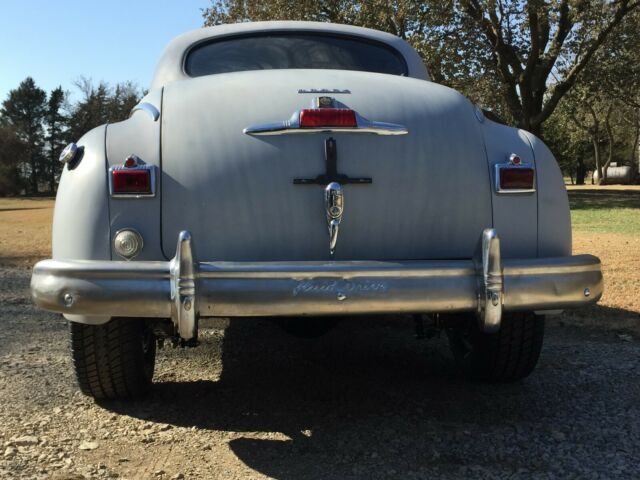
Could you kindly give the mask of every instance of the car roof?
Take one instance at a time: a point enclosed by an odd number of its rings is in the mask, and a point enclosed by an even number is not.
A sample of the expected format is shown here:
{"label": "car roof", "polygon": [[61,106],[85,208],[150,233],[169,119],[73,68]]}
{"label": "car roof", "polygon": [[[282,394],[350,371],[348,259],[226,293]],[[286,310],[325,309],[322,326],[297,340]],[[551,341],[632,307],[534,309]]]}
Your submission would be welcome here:
{"label": "car roof", "polygon": [[394,35],[372,29],[347,25],[319,22],[287,21],[275,21],[271,22],[250,22],[206,27],[185,33],[173,39],[165,49],[158,63],[150,88],[152,90],[163,86],[174,81],[189,78],[184,71],[183,66],[185,54],[193,45],[216,38],[241,34],[270,32],[271,31],[316,32],[339,34],[365,38],[387,44],[396,50],[403,56],[407,63],[409,77],[425,80],[430,80],[427,70],[419,55],[406,41]]}

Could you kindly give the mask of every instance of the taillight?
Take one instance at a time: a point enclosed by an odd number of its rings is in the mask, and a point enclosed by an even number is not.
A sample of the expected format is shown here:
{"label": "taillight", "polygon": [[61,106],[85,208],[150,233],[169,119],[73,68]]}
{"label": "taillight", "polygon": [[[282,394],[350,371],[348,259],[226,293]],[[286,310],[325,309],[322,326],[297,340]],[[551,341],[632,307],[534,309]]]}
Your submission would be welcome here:
{"label": "taillight", "polygon": [[530,193],[535,192],[535,169],[533,163],[524,163],[519,155],[512,153],[508,158],[507,163],[499,163],[495,165],[496,178],[495,180],[497,193]]}
{"label": "taillight", "polygon": [[305,128],[332,127],[357,127],[357,121],[355,111],[344,108],[319,108],[317,109],[305,109],[301,110],[299,119],[300,127]]}
{"label": "taillight", "polygon": [[534,187],[534,169],[526,167],[516,167],[512,168],[507,167],[500,169],[500,190],[532,190]]}
{"label": "taillight", "polygon": [[150,169],[113,169],[111,172],[111,178],[112,194],[118,195],[122,194],[129,195],[139,194],[146,195],[152,194],[152,173]]}

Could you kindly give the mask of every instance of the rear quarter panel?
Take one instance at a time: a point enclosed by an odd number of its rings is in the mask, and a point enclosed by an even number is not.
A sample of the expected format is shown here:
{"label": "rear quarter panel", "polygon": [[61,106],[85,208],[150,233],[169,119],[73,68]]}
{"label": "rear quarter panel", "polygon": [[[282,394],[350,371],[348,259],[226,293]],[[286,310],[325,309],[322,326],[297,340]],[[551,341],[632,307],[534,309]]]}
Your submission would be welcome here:
{"label": "rear quarter panel", "polygon": [[106,126],[102,125],[88,132],[76,143],[80,147],[79,160],[71,167],[65,166],[61,177],[55,202],[52,237],[52,258],[58,260],[111,260],[110,243],[108,192],[106,170],[105,147]]}

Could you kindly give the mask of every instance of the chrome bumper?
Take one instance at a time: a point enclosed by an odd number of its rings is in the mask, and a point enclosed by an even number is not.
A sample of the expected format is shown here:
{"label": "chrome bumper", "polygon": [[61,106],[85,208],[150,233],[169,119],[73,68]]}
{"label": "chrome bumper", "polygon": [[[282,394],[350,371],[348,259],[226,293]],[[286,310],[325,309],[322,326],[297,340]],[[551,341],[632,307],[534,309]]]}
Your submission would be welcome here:
{"label": "chrome bumper", "polygon": [[172,318],[182,339],[189,340],[197,335],[197,317],[224,316],[287,316],[356,314],[477,312],[485,331],[497,331],[503,311],[527,310],[534,311],[573,308],[596,303],[603,293],[603,281],[599,259],[588,254],[569,257],[501,260],[499,240],[494,229],[483,232],[481,253],[478,259],[460,260],[389,262],[385,261],[242,263],[224,262],[196,262],[193,256],[191,234],[180,232],[176,256],[171,261],[41,261],[34,268],[31,283],[32,296],[36,305],[44,309],[69,315]]}

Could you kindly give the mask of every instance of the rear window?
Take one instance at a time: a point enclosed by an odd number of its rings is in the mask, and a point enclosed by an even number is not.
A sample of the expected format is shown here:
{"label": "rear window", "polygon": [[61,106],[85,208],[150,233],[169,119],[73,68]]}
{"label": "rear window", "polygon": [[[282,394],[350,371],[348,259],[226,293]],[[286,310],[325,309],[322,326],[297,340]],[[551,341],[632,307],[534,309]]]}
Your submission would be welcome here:
{"label": "rear window", "polygon": [[188,52],[185,63],[185,72],[192,77],[222,73],[242,71],[276,69],[331,69],[363,71],[397,75],[407,75],[407,65],[402,56],[395,50],[385,44],[352,37],[328,35],[289,33],[271,33],[267,34],[226,38],[197,45]]}

